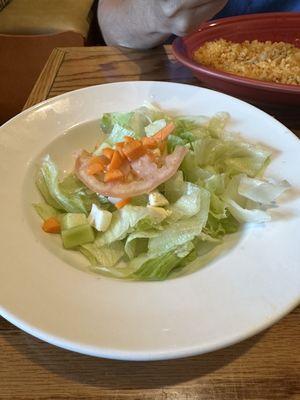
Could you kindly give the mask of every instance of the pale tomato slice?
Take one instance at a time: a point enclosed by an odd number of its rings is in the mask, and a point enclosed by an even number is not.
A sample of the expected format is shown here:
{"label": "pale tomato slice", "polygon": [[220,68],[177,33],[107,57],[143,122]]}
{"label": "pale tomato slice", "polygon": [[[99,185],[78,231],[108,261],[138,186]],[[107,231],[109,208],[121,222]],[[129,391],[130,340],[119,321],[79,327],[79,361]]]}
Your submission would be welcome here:
{"label": "pale tomato slice", "polygon": [[90,190],[99,194],[112,197],[123,198],[133,197],[150,192],[169,179],[176,173],[179,167],[188,151],[185,147],[177,146],[173,152],[165,157],[164,164],[163,166],[159,167],[146,155],[131,163],[131,167],[135,172],[138,177],[138,179],[127,183],[125,182],[109,182],[105,183],[97,178],[96,176],[88,175],[87,168],[92,154],[89,153],[83,150],[76,159],[75,166],[75,173],[79,180],[83,182]]}

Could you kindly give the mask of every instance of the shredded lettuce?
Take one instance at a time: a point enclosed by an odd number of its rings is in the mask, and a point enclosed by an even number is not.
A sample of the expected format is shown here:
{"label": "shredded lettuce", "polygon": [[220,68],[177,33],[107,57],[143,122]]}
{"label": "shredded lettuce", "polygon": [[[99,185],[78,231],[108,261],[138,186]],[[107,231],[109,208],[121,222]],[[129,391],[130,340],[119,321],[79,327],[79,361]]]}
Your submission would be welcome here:
{"label": "shredded lettuce", "polygon": [[156,189],[169,201],[162,207],[151,207],[148,193],[131,199],[131,203],[117,211],[113,199],[93,193],[72,174],[60,180],[58,168],[48,155],[44,159],[35,182],[46,203],[34,204],[35,210],[43,220],[55,216],[61,219],[64,213],[83,213],[88,216],[93,204],[112,213],[112,220],[106,232],[97,232],[92,228],[95,235],[94,242],[76,247],[89,261],[93,271],[109,276],[125,279],[152,280],[161,280],[193,272],[207,263],[224,236],[238,231],[242,223],[263,223],[269,221],[271,217],[267,210],[275,205],[277,198],[291,186],[285,181],[266,180],[263,175],[271,160],[271,152],[266,148],[246,142],[239,136],[227,130],[227,126],[230,116],[225,112],[219,113],[210,118],[201,116],[179,116],[167,112],[152,104],[146,103],[134,111],[106,113],[101,117],[99,131],[106,138],[93,154],[101,154],[105,147],[113,148],[127,136],[140,139],[144,136],[152,136],[164,127],[170,122],[174,123],[175,128],[166,141],[169,154],[178,146],[184,146],[189,150],[175,175]]}
{"label": "shredded lettuce", "polygon": [[249,222],[260,223],[269,221],[271,218],[269,214],[265,211],[261,209],[257,208],[247,208],[248,203],[247,198],[240,194],[239,189],[241,182],[243,178],[243,175],[234,175],[231,179],[226,189],[222,198],[225,202],[227,207],[231,214],[237,221],[241,222]]}
{"label": "shredded lettuce", "polygon": [[48,204],[46,203],[36,203],[32,205],[35,209],[37,213],[44,221],[52,217],[57,217],[63,214]]}
{"label": "shredded lettuce", "polygon": [[111,267],[117,263],[121,258],[124,254],[124,245],[121,241],[117,241],[109,245],[100,247],[99,247],[94,243],[90,243],[83,245],[79,246],[79,250],[83,255],[87,257],[90,262],[93,266],[99,265],[107,267]]}
{"label": "shredded lettuce", "polygon": [[61,204],[52,196],[48,188],[48,185],[46,180],[42,172],[42,170],[39,170],[39,171],[36,178],[36,185],[47,204],[54,208],[58,210],[63,210],[63,208]]}
{"label": "shredded lettuce", "polygon": [[150,230],[146,231],[139,231],[133,232],[129,234],[126,240],[124,249],[129,259],[132,259],[142,253],[143,253],[147,252],[148,248],[148,239],[151,238],[155,237],[160,233],[157,231],[153,230]]}
{"label": "shredded lettuce", "polygon": [[194,238],[200,234],[207,221],[209,210],[210,194],[203,188],[200,193],[200,208],[198,213],[192,217],[189,217],[178,221],[167,226],[160,232],[158,236],[149,239],[149,251],[153,253],[160,253],[167,252],[194,239]]}
{"label": "shredded lettuce", "polygon": [[178,250],[174,252],[172,251],[158,255],[153,254],[150,252],[139,255],[128,262],[121,261],[114,266],[110,268],[103,266],[97,265],[96,269],[106,275],[120,278],[144,280],[150,281],[153,280],[163,280],[167,278],[169,274],[185,260],[194,249],[193,243],[176,248]]}
{"label": "shredded lettuce", "polygon": [[169,252],[155,258],[146,260],[137,271],[133,273],[133,277],[136,278],[146,280],[165,280],[172,270],[176,268],[179,264],[181,260],[177,255],[172,252]]}
{"label": "shredded lettuce", "polygon": [[46,156],[43,161],[37,178],[37,185],[41,193],[48,204],[57,209],[72,213],[83,213],[88,214],[91,208],[93,202],[98,202],[97,196],[86,188],[74,175],[70,175],[60,182],[59,177],[59,172],[56,165],[49,156]]}
{"label": "shredded lettuce", "polygon": [[[146,223],[150,227],[154,227],[159,225],[169,214],[164,210],[158,210],[154,207],[148,207],[127,205],[121,209],[114,212],[113,214],[111,223],[109,228],[106,232],[97,234],[96,243],[99,246],[107,245],[117,240],[121,240],[125,238],[127,234],[131,233],[136,225],[142,221]],[[141,224],[139,228],[141,231]]]}
{"label": "shredded lettuce", "polygon": [[242,176],[239,184],[238,189],[239,194],[245,197],[250,200],[260,203],[265,204],[269,204],[273,202],[285,191],[290,187],[289,183],[286,181],[282,181],[276,184],[276,183],[264,181],[258,179],[250,178],[245,175]]}
{"label": "shredded lettuce", "polygon": [[174,176],[162,185],[162,191],[170,203],[172,203],[179,199],[179,197],[183,195],[185,188],[185,182],[184,180],[182,171],[179,170]]}
{"label": "shredded lettuce", "polygon": [[184,192],[182,196],[169,207],[171,214],[168,218],[169,221],[172,222],[179,220],[179,219],[191,217],[197,214],[203,206],[202,202],[206,200],[207,195],[208,195],[206,190],[200,187],[189,182],[186,182]]}
{"label": "shredded lettuce", "polygon": [[165,119],[159,119],[161,120],[156,120],[145,127],[145,130],[146,136],[152,136],[165,127],[167,123]]}
{"label": "shredded lettuce", "polygon": [[124,112],[115,112],[111,113],[104,113],[100,121],[100,126],[103,131],[107,134],[111,134],[112,131],[116,125],[121,127],[124,128],[128,128],[130,124],[130,121],[133,115],[133,112],[126,113]]}

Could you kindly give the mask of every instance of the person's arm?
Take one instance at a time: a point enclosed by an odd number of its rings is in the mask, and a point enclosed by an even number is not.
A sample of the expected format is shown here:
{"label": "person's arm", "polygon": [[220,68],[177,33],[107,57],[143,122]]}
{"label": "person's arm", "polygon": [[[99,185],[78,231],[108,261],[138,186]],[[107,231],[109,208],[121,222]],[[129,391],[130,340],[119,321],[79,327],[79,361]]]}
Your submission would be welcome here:
{"label": "person's arm", "polygon": [[134,48],[151,48],[163,42],[172,34],[183,36],[202,22],[214,16],[226,4],[227,0],[99,0],[98,11],[98,22],[105,42],[110,45],[117,45]]}

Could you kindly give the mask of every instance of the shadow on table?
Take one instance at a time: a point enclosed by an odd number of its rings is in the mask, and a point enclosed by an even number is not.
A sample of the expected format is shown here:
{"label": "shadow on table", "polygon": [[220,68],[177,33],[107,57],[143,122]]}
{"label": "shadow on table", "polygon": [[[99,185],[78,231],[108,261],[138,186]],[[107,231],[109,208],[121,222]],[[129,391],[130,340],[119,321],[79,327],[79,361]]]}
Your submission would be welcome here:
{"label": "shadow on table", "polygon": [[152,389],[176,384],[189,381],[214,372],[237,359],[247,352],[263,337],[263,333],[230,347],[207,354],[174,360],[162,361],[140,362],[117,361],[91,357],[64,350],[41,341],[21,331],[17,331],[18,341],[15,335],[11,338],[6,336],[6,341],[17,351],[32,362],[46,369],[50,372],[69,380],[78,383],[85,384],[104,389]]}
{"label": "shadow on table", "polygon": [[197,84],[197,80],[188,69],[178,62],[171,58],[164,47],[161,46],[156,48],[148,50],[147,52],[143,51],[121,48],[115,49],[117,60],[101,62],[98,64],[101,78],[101,83],[106,83],[137,80],[146,81],[167,81],[193,84]]}

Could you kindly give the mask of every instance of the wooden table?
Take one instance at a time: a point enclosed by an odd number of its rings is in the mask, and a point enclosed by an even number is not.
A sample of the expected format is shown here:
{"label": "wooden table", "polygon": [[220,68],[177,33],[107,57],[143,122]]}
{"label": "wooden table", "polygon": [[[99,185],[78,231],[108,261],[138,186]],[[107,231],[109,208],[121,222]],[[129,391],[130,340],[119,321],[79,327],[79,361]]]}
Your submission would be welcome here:
{"label": "wooden table", "polygon": [[[130,399],[181,400],[201,399],[226,400],[300,399],[300,307],[269,329],[258,335],[239,344],[209,354],[178,360],[158,362],[124,362],[101,359],[80,355],[51,346],[26,334],[4,320],[0,318],[0,399],[102,399]],[[46,99],[68,91],[95,84],[117,81],[134,80],[160,80],[198,84],[187,70],[174,61],[168,47],[142,52],[124,50],[108,47],[97,47],[93,48],[73,48],[57,49],[53,51],[24,108]],[[282,120],[293,128],[293,119]]]}

